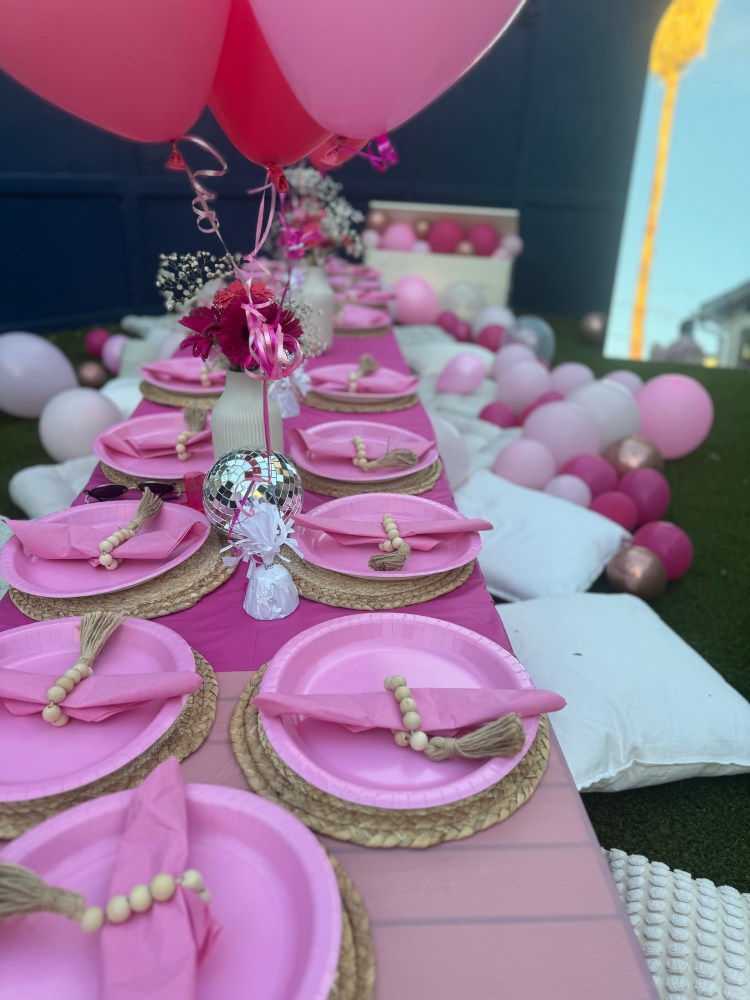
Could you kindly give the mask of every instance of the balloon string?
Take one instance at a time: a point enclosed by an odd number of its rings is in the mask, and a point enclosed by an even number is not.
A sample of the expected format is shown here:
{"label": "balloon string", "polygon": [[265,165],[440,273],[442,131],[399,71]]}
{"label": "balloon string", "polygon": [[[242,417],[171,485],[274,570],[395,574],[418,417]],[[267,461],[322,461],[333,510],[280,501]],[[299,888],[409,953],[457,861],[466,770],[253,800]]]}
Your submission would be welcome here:
{"label": "balloon string", "polygon": [[346,146],[341,147],[342,151],[367,159],[376,170],[383,172],[391,166],[398,165],[399,159],[395,147],[386,133],[373,138],[367,145],[373,147],[372,152],[366,148],[360,150]]}
{"label": "balloon string", "polygon": [[[216,211],[210,207],[210,203],[216,199],[216,194],[202,183],[198,178],[211,177],[224,177],[228,168],[227,163],[215,147],[199,137],[190,135],[185,135],[172,141],[172,149],[166,164],[167,169],[185,172],[196,196],[192,199],[192,208],[197,217],[197,227],[204,234],[214,234],[220,242],[236,276],[242,280],[243,276],[220,232],[218,219]],[[204,168],[193,172],[178,147],[178,143],[191,143],[213,156],[220,169]]]}

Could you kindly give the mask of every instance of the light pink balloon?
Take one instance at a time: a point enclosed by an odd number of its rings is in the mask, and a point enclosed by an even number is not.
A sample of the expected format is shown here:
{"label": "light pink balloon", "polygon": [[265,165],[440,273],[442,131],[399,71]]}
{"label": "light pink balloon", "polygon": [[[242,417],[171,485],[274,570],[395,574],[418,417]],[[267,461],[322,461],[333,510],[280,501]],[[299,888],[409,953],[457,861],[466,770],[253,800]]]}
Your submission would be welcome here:
{"label": "light pink balloon", "polygon": [[500,372],[513,365],[521,362],[536,361],[534,353],[527,345],[521,344],[510,344],[500,348],[493,362],[492,369],[494,376],[497,378]]}
{"label": "light pink balloon", "polygon": [[567,395],[567,401],[579,405],[593,417],[599,427],[602,451],[614,442],[639,432],[640,424],[640,416],[638,406],[631,392],[623,386],[615,382],[597,381],[582,386]]}
{"label": "light pink balloon", "polygon": [[516,234],[507,234],[502,241],[501,247],[505,254],[512,258],[519,256],[522,252],[524,247],[524,243],[522,238]]}
{"label": "light pink balloon", "polygon": [[592,500],[591,490],[585,482],[577,476],[566,474],[554,476],[544,487],[545,492],[583,507],[588,507]]}
{"label": "light pink balloon", "polygon": [[633,395],[637,395],[644,383],[641,377],[634,372],[627,370],[616,370],[609,373],[604,377],[604,381],[611,381],[619,383],[629,390]]}
{"label": "light pink balloon", "polygon": [[227,24],[230,0],[130,0],[126,3],[78,0],[71,4],[57,0],[34,0],[32,7],[26,0],[4,0],[0,7],[0,66],[14,79],[63,110],[119,135],[145,142],[159,142],[179,137],[191,128],[205,106],[215,74]]}
{"label": "light pink balloon", "polygon": [[125,334],[113,334],[104,345],[102,351],[102,360],[105,366],[110,373],[115,374],[119,371],[123,350],[129,339]]}
{"label": "light pink balloon", "polygon": [[566,362],[554,367],[551,372],[553,388],[564,396],[581,386],[594,381],[594,372],[587,366],[577,362]]}
{"label": "light pink balloon", "polygon": [[412,249],[417,239],[417,237],[413,227],[408,222],[393,222],[388,225],[382,234],[380,247],[384,249],[404,251],[408,251]]}
{"label": "light pink balloon", "polygon": [[576,455],[589,454],[597,454],[600,449],[601,439],[599,429],[593,417],[579,406],[567,401],[555,401],[543,405],[529,414],[523,426],[523,437],[538,441],[544,444],[554,456],[559,468]]}
{"label": "light pink balloon", "polygon": [[424,278],[416,276],[406,276],[397,281],[392,288],[396,296],[395,316],[398,321],[405,324],[428,324],[435,321],[439,308],[438,294]]}
{"label": "light pink balloon", "polygon": [[696,380],[688,376],[677,374],[666,374],[650,379],[637,395],[637,402],[641,418],[640,433],[655,445],[666,459],[678,458],[690,453],[702,444],[712,428],[714,413],[712,400],[706,389]]}
{"label": "light pink balloon", "polygon": [[518,413],[550,389],[550,374],[542,364],[536,361],[523,361],[504,369],[498,373],[496,380],[497,386],[497,398],[511,408],[514,412]]}
{"label": "light pink balloon", "polygon": [[[451,0],[431,0],[429,5],[392,0],[352,4],[352,0],[328,0],[324,3],[311,3],[307,0],[253,0],[253,10],[265,37],[288,83],[313,119],[333,133],[346,136],[378,136],[391,131],[424,108],[460,78],[500,36],[521,6],[521,0],[502,0],[464,5],[459,11]],[[454,29],[460,16],[460,31]]]}
{"label": "light pink balloon", "polygon": [[95,439],[107,428],[121,421],[120,412],[112,401],[97,390],[90,388],[76,388],[59,393],[45,407],[39,420],[39,435],[44,448],[54,460],[60,462],[73,458],[82,457],[92,453]]}
{"label": "light pink balloon", "polygon": [[411,248],[411,251],[415,253],[432,253],[431,248],[429,243],[425,240],[417,239]]}
{"label": "light pink balloon", "polygon": [[0,410],[17,417],[34,418],[39,416],[47,402],[60,392],[78,386],[78,378],[70,361],[56,345],[46,338],[32,333],[22,332],[10,332],[0,335]]}
{"label": "light pink balloon", "polygon": [[447,392],[468,395],[475,391],[484,380],[486,373],[485,363],[476,355],[469,353],[457,355],[450,360],[439,374],[436,383],[436,389],[440,392]]}
{"label": "light pink balloon", "polygon": [[556,470],[554,457],[546,447],[539,442],[523,438],[504,447],[498,454],[493,465],[493,471],[499,476],[513,483],[533,489],[542,489],[554,475]]}
{"label": "light pink balloon", "polygon": [[377,231],[373,229],[365,229],[361,235],[363,245],[368,248],[376,248],[380,246],[381,238],[381,234]]}

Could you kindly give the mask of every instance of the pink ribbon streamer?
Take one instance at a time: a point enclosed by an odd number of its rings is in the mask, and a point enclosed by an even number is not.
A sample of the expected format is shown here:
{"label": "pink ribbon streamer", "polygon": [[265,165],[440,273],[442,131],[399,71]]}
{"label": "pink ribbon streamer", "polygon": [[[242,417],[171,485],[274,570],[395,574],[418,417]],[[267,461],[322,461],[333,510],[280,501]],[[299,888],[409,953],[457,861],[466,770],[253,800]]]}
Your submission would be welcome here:
{"label": "pink ribbon streamer", "polygon": [[[366,147],[360,150],[345,146],[341,147],[343,151],[359,156],[368,160],[377,171],[382,172],[399,163],[397,151],[386,133],[375,137],[368,143]],[[368,146],[373,148],[368,150]]]}

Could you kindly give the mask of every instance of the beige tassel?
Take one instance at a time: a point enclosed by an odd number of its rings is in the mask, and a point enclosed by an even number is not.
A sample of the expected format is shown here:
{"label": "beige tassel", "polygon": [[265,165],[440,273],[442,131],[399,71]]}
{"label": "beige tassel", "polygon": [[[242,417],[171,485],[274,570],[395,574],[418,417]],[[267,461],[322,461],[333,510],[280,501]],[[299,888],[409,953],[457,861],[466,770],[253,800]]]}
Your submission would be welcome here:
{"label": "beige tassel", "polygon": [[359,359],[357,371],[357,377],[361,377],[379,371],[380,365],[371,354],[362,354]]}
{"label": "beige tassel", "polygon": [[130,531],[135,533],[146,523],[157,515],[160,511],[163,504],[161,497],[151,492],[150,489],[146,488],[133,518],[126,528]]}
{"label": "beige tassel", "polygon": [[70,919],[79,921],[84,911],[84,899],[82,895],[73,891],[49,885],[32,871],[22,866],[0,861],[0,919],[12,916],[44,911],[59,913]]}
{"label": "beige tassel", "polygon": [[191,435],[198,433],[204,429],[206,421],[206,410],[195,406],[189,406],[183,409],[183,417],[187,428]]}
{"label": "beige tassel", "polygon": [[510,713],[497,720],[487,724],[471,733],[458,738],[436,737],[431,738],[424,752],[432,760],[437,762],[458,757],[473,759],[492,757],[507,757],[515,755],[522,749],[525,737],[522,721],[516,713]]}
{"label": "beige tassel", "polygon": [[385,552],[374,555],[370,558],[368,564],[370,568],[376,571],[393,571],[401,569],[405,564],[411,551],[410,547],[407,543],[402,541],[402,544],[391,552]]}
{"label": "beige tassel", "polygon": [[359,465],[362,470],[367,472],[384,468],[409,468],[416,464],[417,460],[417,456],[413,451],[403,448],[388,450],[383,456],[376,460],[367,460]]}
{"label": "beige tassel", "polygon": [[94,611],[83,616],[79,625],[80,645],[80,651],[78,662],[84,661],[90,668],[106,642],[127,617],[127,613],[118,611],[113,612],[99,611]]}

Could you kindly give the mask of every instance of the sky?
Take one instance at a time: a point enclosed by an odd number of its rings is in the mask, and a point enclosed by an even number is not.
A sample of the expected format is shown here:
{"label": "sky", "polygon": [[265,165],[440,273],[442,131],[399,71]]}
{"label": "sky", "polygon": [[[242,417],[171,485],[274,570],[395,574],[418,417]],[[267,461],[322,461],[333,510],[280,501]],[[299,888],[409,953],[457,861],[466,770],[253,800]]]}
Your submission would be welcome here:
{"label": "sky", "polygon": [[[665,188],[655,246],[646,320],[644,358],[656,344],[665,346],[677,338],[679,324],[705,302],[750,279],[750,21],[749,0],[720,0],[703,59],[691,63],[683,74],[676,106]],[[659,78],[649,75],[646,85],[604,350],[607,357],[628,357],[633,302],[652,179],[659,117],[665,87]],[[714,354],[718,342],[710,333],[696,337],[706,353]]]}

